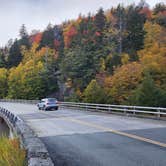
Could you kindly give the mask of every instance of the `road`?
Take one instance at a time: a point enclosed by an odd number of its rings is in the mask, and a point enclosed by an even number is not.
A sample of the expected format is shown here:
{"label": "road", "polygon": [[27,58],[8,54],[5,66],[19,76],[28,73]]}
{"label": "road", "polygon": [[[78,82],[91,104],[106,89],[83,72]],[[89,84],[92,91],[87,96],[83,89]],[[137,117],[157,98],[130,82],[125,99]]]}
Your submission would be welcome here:
{"label": "road", "polygon": [[47,147],[52,159],[56,166],[166,166],[166,122],[157,120],[144,119],[122,116],[118,116],[110,114],[102,113],[63,109],[50,112],[38,111],[35,105],[26,104],[4,103],[0,103],[0,105],[15,113],[27,123],[37,134]]}

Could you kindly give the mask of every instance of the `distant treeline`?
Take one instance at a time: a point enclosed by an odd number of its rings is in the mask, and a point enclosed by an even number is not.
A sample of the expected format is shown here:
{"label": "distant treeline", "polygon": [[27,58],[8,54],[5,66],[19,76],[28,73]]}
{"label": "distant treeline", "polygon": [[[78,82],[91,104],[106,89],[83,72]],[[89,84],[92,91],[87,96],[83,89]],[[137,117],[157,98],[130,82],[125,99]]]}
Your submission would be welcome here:
{"label": "distant treeline", "polygon": [[20,32],[20,39],[10,40],[6,46],[0,49],[0,98],[39,99],[48,96],[53,96],[62,100],[73,101],[91,102],[96,103],[125,104],[166,107],[166,5],[162,3],[158,4],[151,10],[146,2],[142,1],[137,5],[132,5],[125,7],[121,5],[106,11],[100,8],[95,15],[89,13],[87,16],[81,15],[75,20],[71,20],[64,22],[60,25],[48,25],[44,32],[34,31],[30,34],[27,33],[25,25],[22,25]]}

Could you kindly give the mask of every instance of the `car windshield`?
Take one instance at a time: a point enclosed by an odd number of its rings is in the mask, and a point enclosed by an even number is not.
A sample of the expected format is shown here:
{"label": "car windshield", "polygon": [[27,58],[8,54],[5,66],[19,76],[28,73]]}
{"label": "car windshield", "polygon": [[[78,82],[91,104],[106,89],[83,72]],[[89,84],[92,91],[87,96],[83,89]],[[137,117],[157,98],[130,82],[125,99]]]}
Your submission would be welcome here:
{"label": "car windshield", "polygon": [[49,97],[48,102],[56,102],[56,99],[52,98],[50,98]]}

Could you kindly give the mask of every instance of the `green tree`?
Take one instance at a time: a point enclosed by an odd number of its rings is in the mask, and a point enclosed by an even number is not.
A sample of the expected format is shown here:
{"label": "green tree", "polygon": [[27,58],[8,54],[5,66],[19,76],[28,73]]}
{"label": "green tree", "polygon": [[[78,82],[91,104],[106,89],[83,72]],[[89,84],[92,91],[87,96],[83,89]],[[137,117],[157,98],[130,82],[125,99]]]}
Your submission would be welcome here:
{"label": "green tree", "polygon": [[[61,73],[63,73],[65,78],[68,79],[68,78],[72,79],[72,80],[74,87],[82,89],[86,87],[88,83],[89,81],[90,83],[91,79],[95,77],[95,63],[97,63],[98,62],[94,60],[94,53],[90,51],[89,52],[85,49],[89,49],[87,48],[75,47],[75,48],[68,50],[65,57],[61,63]],[[75,79],[76,78],[78,79]]]}
{"label": "green tree", "polygon": [[163,3],[160,3],[156,4],[156,5],[153,10],[154,16],[153,15],[153,20],[160,25],[166,28],[166,13],[165,15],[166,11],[166,5]]}
{"label": "green tree", "polygon": [[163,3],[157,3],[154,8],[153,11],[155,15],[161,12],[162,12],[166,11],[166,5]]}
{"label": "green tree", "polygon": [[143,48],[144,44],[144,39],[145,33],[144,28],[144,24],[146,20],[146,19],[145,15],[141,14],[140,13],[140,9],[138,7],[134,7],[132,4],[128,9],[128,11],[126,17],[126,34],[127,34],[123,41],[123,51],[129,54],[131,60],[137,60],[138,58],[136,52],[139,50]]}
{"label": "green tree", "polygon": [[8,93],[7,97],[9,98],[18,99],[20,98],[21,99],[25,98],[22,96],[24,96],[22,83],[23,79],[23,65],[20,63],[17,67],[13,67],[9,70],[8,83]]}
{"label": "green tree", "polygon": [[29,49],[30,47],[30,45],[28,33],[26,29],[26,26],[23,24],[20,29],[20,35],[21,39],[19,41],[19,45],[20,47],[24,45],[26,47]]}
{"label": "green tree", "polygon": [[1,49],[0,52],[0,68],[6,67],[6,63],[5,54],[3,49]]}
{"label": "green tree", "polygon": [[22,61],[18,66],[14,68],[14,67],[10,69],[9,77],[8,82],[9,85],[8,96],[10,98],[33,99],[37,99],[45,97],[52,92],[57,90],[57,80],[54,74],[55,70],[54,61],[55,63],[54,55],[54,51],[50,49],[46,48],[42,48],[41,50],[37,50],[38,46],[39,45],[33,44],[33,45],[30,50],[25,47],[22,47],[23,60]]}
{"label": "green tree", "polygon": [[22,58],[22,55],[20,49],[19,41],[16,39],[10,49],[9,52],[8,60],[7,60],[9,68],[10,67],[16,66],[21,62]]}
{"label": "green tree", "polygon": [[49,24],[46,29],[43,33],[41,41],[39,47],[40,48],[48,46],[48,47],[53,49],[54,47],[54,28],[50,25],[52,24]]}
{"label": "green tree", "polygon": [[154,81],[150,75],[149,74],[145,76],[144,80],[143,80],[141,85],[138,87],[136,91],[134,91],[134,95],[131,98],[132,103],[130,104],[134,104],[143,106],[147,106],[162,107],[166,107],[166,102],[165,104],[166,98],[166,91],[165,91],[161,89],[155,85]]}
{"label": "green tree", "polygon": [[10,68],[16,66],[18,66],[21,61],[22,61],[22,56],[23,58],[21,51],[21,47],[23,46],[27,48],[28,50],[30,47],[29,37],[25,26],[24,24],[23,24],[20,29],[20,36],[21,38],[19,40],[15,39],[14,43],[12,43],[9,49],[9,55],[7,60],[8,64],[9,69]]}
{"label": "green tree", "polygon": [[96,80],[92,80],[87,87],[83,93],[83,100],[84,102],[93,103],[104,103],[105,101],[105,93],[103,88],[98,84]]}
{"label": "green tree", "polygon": [[8,86],[7,85],[7,78],[8,74],[6,73],[8,73],[7,69],[3,68],[0,68],[0,98],[2,98],[6,97],[7,93]]}
{"label": "green tree", "polygon": [[100,8],[95,16],[95,24],[97,28],[97,30],[101,31],[100,32],[104,29],[106,22],[106,18],[104,14],[104,12],[102,8]]}

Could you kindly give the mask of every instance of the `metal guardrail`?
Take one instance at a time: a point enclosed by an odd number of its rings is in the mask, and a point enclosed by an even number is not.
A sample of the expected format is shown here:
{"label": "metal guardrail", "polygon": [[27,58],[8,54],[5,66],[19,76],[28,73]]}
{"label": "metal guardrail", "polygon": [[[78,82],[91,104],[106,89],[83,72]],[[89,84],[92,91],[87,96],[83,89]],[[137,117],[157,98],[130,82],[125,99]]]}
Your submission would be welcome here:
{"label": "metal guardrail", "polygon": [[[60,102],[60,107],[65,107],[72,108],[83,109],[87,111],[89,110],[100,111],[107,111],[111,113],[112,112],[116,113],[117,112],[121,112],[125,114],[132,114],[134,115],[139,114],[143,114],[154,115],[158,117],[159,119],[162,116],[166,117],[166,108],[158,107],[150,107],[136,106],[118,105],[103,104],[87,103],[68,102]],[[36,104],[40,101],[38,100],[30,100],[12,99],[0,99],[0,101],[5,102],[12,102],[21,103],[32,104]]]}
{"label": "metal guardrail", "polygon": [[138,114],[142,114],[157,115],[157,117],[166,116],[166,108],[156,107],[150,107],[134,106],[118,105],[101,104],[88,103],[84,103],[68,102],[61,102],[60,106],[68,107],[84,109],[88,111],[89,110],[101,111],[116,112],[122,112],[126,114],[128,113],[132,113],[133,115]]}
{"label": "metal guardrail", "polygon": [[32,104],[36,104],[41,100],[31,100],[17,99],[0,99],[0,102],[6,102],[17,103],[21,103]]}

